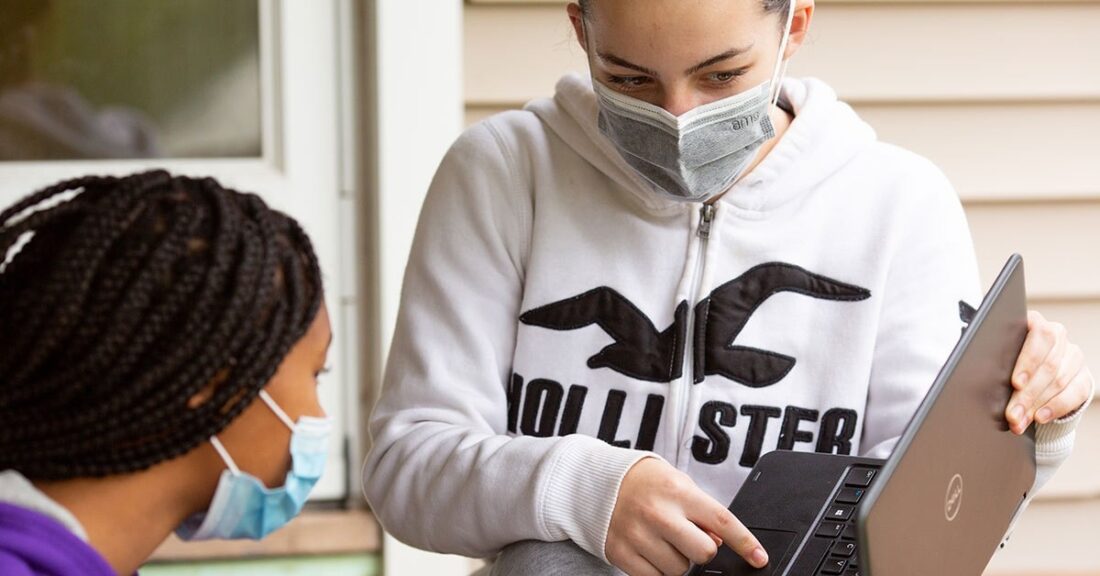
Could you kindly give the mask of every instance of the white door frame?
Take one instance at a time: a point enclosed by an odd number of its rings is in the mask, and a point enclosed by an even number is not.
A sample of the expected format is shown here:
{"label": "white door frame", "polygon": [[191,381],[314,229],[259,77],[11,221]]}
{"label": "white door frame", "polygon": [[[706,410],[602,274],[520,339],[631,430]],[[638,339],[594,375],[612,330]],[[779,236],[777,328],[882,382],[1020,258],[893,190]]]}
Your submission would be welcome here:
{"label": "white door frame", "polygon": [[[373,0],[366,11],[368,32],[373,38],[374,102],[370,114],[374,120],[374,146],[377,216],[379,314],[374,326],[380,336],[381,357],[386,358],[395,322],[402,279],[420,208],[436,168],[446,151],[462,129],[464,102],[462,87],[462,0]],[[453,576],[469,574],[471,562],[463,557],[432,554],[406,546],[387,534],[383,541],[383,569],[387,576],[422,574]]]}

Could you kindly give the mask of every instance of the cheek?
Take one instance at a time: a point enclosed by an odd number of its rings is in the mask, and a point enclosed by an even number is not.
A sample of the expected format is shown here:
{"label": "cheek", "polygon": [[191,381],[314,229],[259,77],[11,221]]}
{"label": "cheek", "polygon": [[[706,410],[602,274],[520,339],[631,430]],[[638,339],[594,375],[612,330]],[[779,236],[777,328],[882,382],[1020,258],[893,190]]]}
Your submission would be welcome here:
{"label": "cheek", "polygon": [[291,467],[292,461],[289,450],[289,436],[286,443],[279,449],[277,453],[272,455],[270,470],[267,476],[263,478],[265,485],[270,488],[275,488],[283,486],[286,480],[287,474]]}
{"label": "cheek", "polygon": [[251,405],[218,436],[239,468],[261,480],[268,488],[283,486],[291,460],[289,450],[291,432],[260,400]]}
{"label": "cheek", "polygon": [[289,448],[291,435],[289,430],[280,423],[280,428],[270,430],[261,438],[255,438],[251,447],[246,448],[250,453],[250,467],[245,470],[257,477],[269,488],[278,488],[284,484],[291,464],[291,460]]}
{"label": "cheek", "polygon": [[740,78],[740,86],[744,89],[748,89],[759,85],[772,79],[779,61],[775,57],[775,53],[761,56],[750,70]]}

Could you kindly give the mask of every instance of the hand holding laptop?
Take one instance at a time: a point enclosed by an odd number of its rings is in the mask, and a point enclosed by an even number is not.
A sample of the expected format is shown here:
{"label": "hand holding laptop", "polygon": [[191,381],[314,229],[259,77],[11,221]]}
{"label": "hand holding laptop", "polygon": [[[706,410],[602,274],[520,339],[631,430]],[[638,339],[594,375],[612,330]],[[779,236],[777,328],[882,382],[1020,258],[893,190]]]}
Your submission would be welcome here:
{"label": "hand holding laptop", "polygon": [[1094,384],[1093,376],[1084,362],[1084,356],[1079,346],[1069,341],[1067,329],[1062,324],[1046,320],[1038,311],[1029,311],[1028,316],[1028,335],[1013,372],[1012,384],[1015,391],[1006,409],[1006,417],[1014,433],[1022,434],[1032,422],[1044,424],[1073,413],[1091,396]]}

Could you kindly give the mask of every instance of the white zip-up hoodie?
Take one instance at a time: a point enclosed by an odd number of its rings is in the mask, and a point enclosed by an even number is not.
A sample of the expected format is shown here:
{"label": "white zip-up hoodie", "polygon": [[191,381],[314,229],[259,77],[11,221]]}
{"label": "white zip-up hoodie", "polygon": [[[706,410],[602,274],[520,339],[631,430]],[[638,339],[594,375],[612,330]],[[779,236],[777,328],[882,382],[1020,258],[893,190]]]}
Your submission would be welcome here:
{"label": "white zip-up hoodie", "polygon": [[[606,534],[622,478],[637,460],[655,453],[686,473],[719,502],[729,503],[759,455],[777,448],[887,457],[961,334],[960,300],[977,305],[981,296],[973,247],[959,199],[940,171],[923,158],[876,140],[875,133],[821,81],[788,79],[782,90],[797,117],[772,151],[709,210],[701,205],[669,202],[653,194],[598,131],[596,102],[589,79],[571,75],[560,80],[555,97],[489,119],[466,130],[443,160],[425,202],[407,269],[398,321],[381,396],[370,423],[374,445],[364,469],[365,493],[384,527],[397,538],[422,549],[484,557],[517,540],[571,540],[603,560]],[[1038,427],[1040,485],[1070,452],[1077,417]]]}

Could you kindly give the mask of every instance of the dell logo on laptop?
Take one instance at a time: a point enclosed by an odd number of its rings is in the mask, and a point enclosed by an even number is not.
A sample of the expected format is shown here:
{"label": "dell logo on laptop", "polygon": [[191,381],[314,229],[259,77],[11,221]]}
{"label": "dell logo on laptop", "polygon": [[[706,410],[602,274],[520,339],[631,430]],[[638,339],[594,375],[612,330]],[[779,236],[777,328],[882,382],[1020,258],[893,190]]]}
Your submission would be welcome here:
{"label": "dell logo on laptop", "polygon": [[948,485],[945,502],[945,516],[948,522],[954,521],[961,507],[963,488],[963,481],[960,474],[955,474]]}

